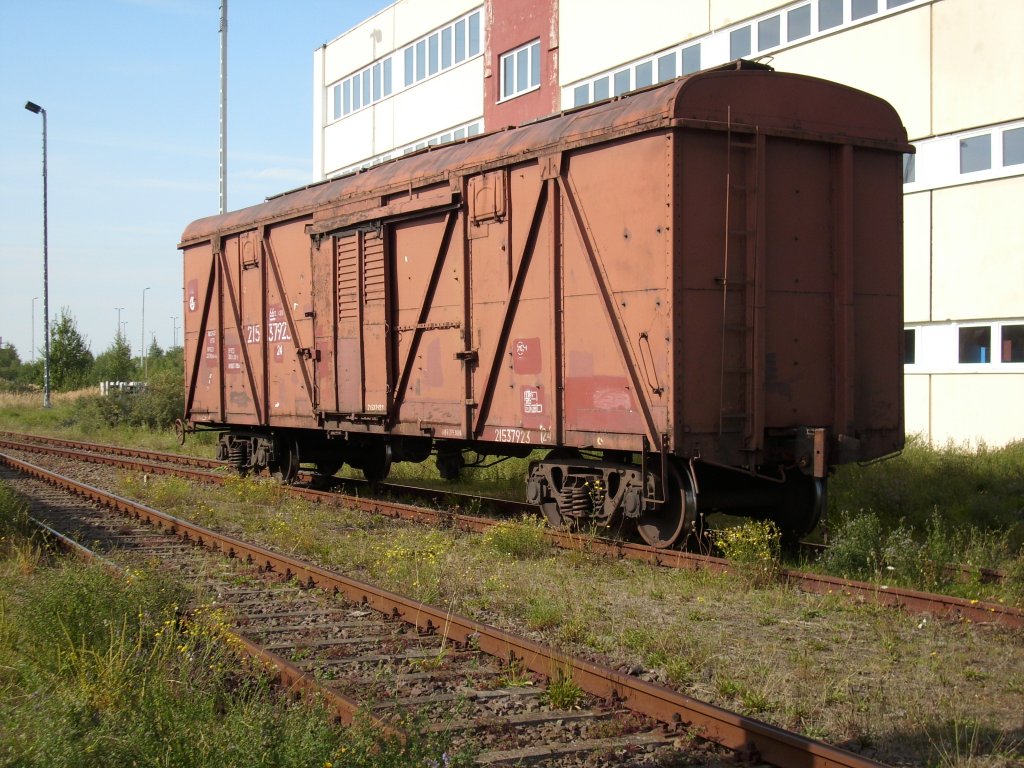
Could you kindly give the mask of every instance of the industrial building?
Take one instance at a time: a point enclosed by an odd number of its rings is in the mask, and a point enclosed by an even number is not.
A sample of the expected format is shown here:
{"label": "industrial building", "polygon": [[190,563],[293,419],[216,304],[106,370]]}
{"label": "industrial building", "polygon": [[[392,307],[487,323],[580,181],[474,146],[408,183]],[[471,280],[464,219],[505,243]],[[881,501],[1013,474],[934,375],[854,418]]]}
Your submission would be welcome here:
{"label": "industrial building", "polygon": [[314,52],[314,178],[327,179],[428,147],[515,125],[741,58],[756,59],[781,70],[825,78],[879,95],[897,107],[917,152],[904,163],[905,279],[905,401],[907,430],[932,441],[997,445],[1024,438],[1024,409],[1016,407],[1024,392],[1024,116],[1024,80],[1014,53],[1024,35],[1024,3],[1014,0],[702,0],[633,0],[629,3],[592,0],[399,0]]}

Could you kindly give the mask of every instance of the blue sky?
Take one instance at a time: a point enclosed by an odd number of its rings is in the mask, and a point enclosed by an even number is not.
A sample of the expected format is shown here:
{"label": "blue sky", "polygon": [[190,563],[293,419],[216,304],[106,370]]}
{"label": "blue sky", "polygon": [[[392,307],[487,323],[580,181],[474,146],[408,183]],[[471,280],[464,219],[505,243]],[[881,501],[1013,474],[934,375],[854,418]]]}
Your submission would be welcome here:
{"label": "blue sky", "polygon": [[[219,0],[0,0],[0,338],[15,345],[24,361],[32,358],[32,297],[35,301],[35,347],[42,349],[42,118],[23,109],[29,99],[47,109],[50,317],[66,305],[97,355],[110,345],[117,327],[119,306],[134,353],[141,343],[143,289],[147,346],[154,336],[164,349],[172,344],[173,318],[182,316],[182,276],[177,241],[188,222],[218,211],[219,87]],[[237,209],[312,180],[312,51],[389,4],[386,0],[229,0],[228,81],[228,208]]]}

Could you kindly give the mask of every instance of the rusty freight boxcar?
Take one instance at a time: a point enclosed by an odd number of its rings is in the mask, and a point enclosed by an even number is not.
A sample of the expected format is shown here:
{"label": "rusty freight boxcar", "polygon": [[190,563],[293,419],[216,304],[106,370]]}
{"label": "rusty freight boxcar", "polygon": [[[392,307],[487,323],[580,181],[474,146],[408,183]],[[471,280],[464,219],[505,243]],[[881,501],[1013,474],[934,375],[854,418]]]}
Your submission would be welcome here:
{"label": "rusty freight boxcar", "polygon": [[901,121],[886,101],[840,85],[742,62],[522,126],[438,147],[191,224],[184,233],[186,429],[220,429],[220,454],[245,471],[268,469],[289,480],[302,462],[331,475],[347,462],[372,478],[385,477],[392,461],[422,461],[433,452],[442,475],[456,476],[466,455],[535,456],[526,478],[526,495],[557,525],[585,521],[632,528],[655,546],[670,546],[696,529],[706,511],[727,510],[776,519],[789,532],[804,533],[817,524],[829,472],[840,463],[878,458],[902,447],[902,154],[911,150]]}

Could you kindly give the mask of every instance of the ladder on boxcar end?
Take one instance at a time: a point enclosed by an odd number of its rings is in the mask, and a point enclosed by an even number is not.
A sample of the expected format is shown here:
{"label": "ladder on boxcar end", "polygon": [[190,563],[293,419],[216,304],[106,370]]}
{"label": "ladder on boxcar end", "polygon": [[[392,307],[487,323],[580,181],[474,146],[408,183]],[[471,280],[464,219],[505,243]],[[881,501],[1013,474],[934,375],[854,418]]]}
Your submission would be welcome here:
{"label": "ladder on boxcar end", "polygon": [[[720,280],[722,296],[719,420],[719,435],[738,433],[742,435],[742,450],[752,455],[761,448],[762,417],[759,409],[763,356],[759,324],[764,290],[762,242],[759,233],[763,200],[761,189],[764,137],[756,131],[735,136],[732,129],[731,110],[727,130],[726,169],[725,230],[722,276]],[[735,272],[742,264],[742,274],[731,279],[730,268]]]}

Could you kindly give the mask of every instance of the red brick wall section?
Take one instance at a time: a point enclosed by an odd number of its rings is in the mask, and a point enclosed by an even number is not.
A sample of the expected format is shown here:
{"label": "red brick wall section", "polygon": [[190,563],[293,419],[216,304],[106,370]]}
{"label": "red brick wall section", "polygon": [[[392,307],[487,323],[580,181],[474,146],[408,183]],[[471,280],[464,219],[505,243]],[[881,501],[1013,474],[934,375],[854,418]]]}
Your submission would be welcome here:
{"label": "red brick wall section", "polygon": [[[485,7],[486,36],[484,90],[484,110],[485,130],[491,131],[519,124],[560,111],[560,97],[558,83],[558,0],[487,0]],[[541,75],[539,88],[501,102],[501,55],[537,39],[540,40]]]}

